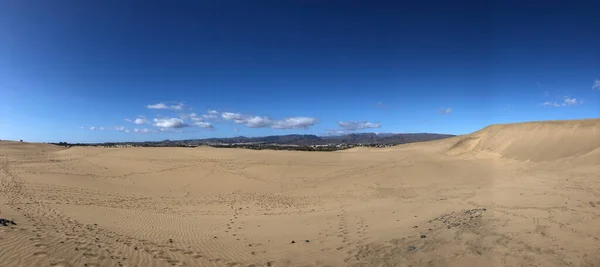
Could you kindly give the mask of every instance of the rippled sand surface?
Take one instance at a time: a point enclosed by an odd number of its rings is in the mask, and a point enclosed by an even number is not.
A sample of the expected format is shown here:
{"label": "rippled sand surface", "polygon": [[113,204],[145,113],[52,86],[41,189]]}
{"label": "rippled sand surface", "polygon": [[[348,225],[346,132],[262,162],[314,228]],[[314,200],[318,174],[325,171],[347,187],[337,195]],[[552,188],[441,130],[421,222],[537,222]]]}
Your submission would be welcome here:
{"label": "rippled sand surface", "polygon": [[61,147],[43,144],[0,141],[0,218],[13,220],[17,224],[0,225],[0,266],[349,266],[600,266],[600,119],[574,121],[553,121],[490,126],[472,134],[443,140],[379,149],[360,148],[335,152],[299,152],[201,148],[125,148]]}

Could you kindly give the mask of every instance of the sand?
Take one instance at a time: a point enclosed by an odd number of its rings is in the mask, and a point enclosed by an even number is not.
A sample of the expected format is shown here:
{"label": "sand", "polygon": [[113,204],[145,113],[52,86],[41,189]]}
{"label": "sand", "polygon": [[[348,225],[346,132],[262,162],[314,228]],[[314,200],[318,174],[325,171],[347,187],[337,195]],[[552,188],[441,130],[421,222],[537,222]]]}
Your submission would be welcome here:
{"label": "sand", "polygon": [[18,225],[0,226],[0,266],[363,266],[600,266],[600,119],[573,121],[553,121],[490,126],[471,134],[442,140],[377,149],[355,149],[333,152],[258,151],[241,149],[193,148],[126,148],[60,147],[51,145],[1,141],[0,146],[0,218],[14,220]]}

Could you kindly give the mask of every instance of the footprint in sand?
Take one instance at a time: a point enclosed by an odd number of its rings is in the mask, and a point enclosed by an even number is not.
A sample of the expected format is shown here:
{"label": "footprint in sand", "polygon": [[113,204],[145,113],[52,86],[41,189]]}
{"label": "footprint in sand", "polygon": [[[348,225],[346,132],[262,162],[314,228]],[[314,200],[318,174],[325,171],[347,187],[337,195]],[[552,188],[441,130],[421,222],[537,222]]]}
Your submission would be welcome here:
{"label": "footprint in sand", "polygon": [[152,254],[156,254],[163,253],[159,250],[153,249],[146,249],[145,251],[148,253]]}
{"label": "footprint in sand", "polygon": [[87,252],[83,253],[83,256],[87,258],[96,259],[100,258],[99,257],[99,255],[95,253],[91,252]]}
{"label": "footprint in sand", "polygon": [[173,266],[178,266],[182,265],[182,262],[178,261],[180,260],[175,260],[171,259],[166,261],[168,262],[167,263],[171,264]]}
{"label": "footprint in sand", "polygon": [[66,260],[60,259],[52,259],[49,261],[49,265],[52,267],[71,267],[72,265],[65,261]]}
{"label": "footprint in sand", "polygon": [[182,253],[185,255],[188,255],[193,257],[195,259],[199,259],[204,258],[204,255],[201,254],[196,252],[190,251],[186,251]]}
{"label": "footprint in sand", "polygon": [[37,244],[34,245],[34,246],[39,248],[42,249],[47,248],[48,246],[47,244],[39,243]]}
{"label": "footprint in sand", "polygon": [[43,257],[48,255],[48,253],[44,251],[37,251],[33,253],[33,256],[39,257]]}
{"label": "footprint in sand", "polygon": [[171,258],[163,254],[158,254],[153,257],[160,260],[170,260]]}
{"label": "footprint in sand", "polygon": [[126,259],[127,258],[120,255],[111,255],[111,259],[119,261],[122,260]]}

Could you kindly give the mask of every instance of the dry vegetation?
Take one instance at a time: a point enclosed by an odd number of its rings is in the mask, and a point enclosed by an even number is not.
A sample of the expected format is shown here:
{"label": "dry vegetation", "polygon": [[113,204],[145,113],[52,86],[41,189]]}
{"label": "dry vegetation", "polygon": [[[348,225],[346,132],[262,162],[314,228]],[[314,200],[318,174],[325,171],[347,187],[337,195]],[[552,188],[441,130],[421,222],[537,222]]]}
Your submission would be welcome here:
{"label": "dry vegetation", "polygon": [[65,147],[0,141],[0,218],[13,220],[16,224],[0,225],[0,266],[392,266],[600,266],[600,119],[530,123],[491,126],[469,135],[442,140],[381,149],[362,148],[328,153],[204,148],[121,148]]}

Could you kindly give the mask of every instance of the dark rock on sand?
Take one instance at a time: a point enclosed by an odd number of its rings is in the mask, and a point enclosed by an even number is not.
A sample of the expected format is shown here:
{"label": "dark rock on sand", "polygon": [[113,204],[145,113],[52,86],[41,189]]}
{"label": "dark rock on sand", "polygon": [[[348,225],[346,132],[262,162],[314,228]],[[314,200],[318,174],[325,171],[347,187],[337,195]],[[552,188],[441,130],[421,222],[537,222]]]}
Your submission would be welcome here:
{"label": "dark rock on sand", "polygon": [[13,225],[17,225],[16,224],[14,221],[6,219],[0,218],[0,224],[4,226],[8,226],[9,224]]}

